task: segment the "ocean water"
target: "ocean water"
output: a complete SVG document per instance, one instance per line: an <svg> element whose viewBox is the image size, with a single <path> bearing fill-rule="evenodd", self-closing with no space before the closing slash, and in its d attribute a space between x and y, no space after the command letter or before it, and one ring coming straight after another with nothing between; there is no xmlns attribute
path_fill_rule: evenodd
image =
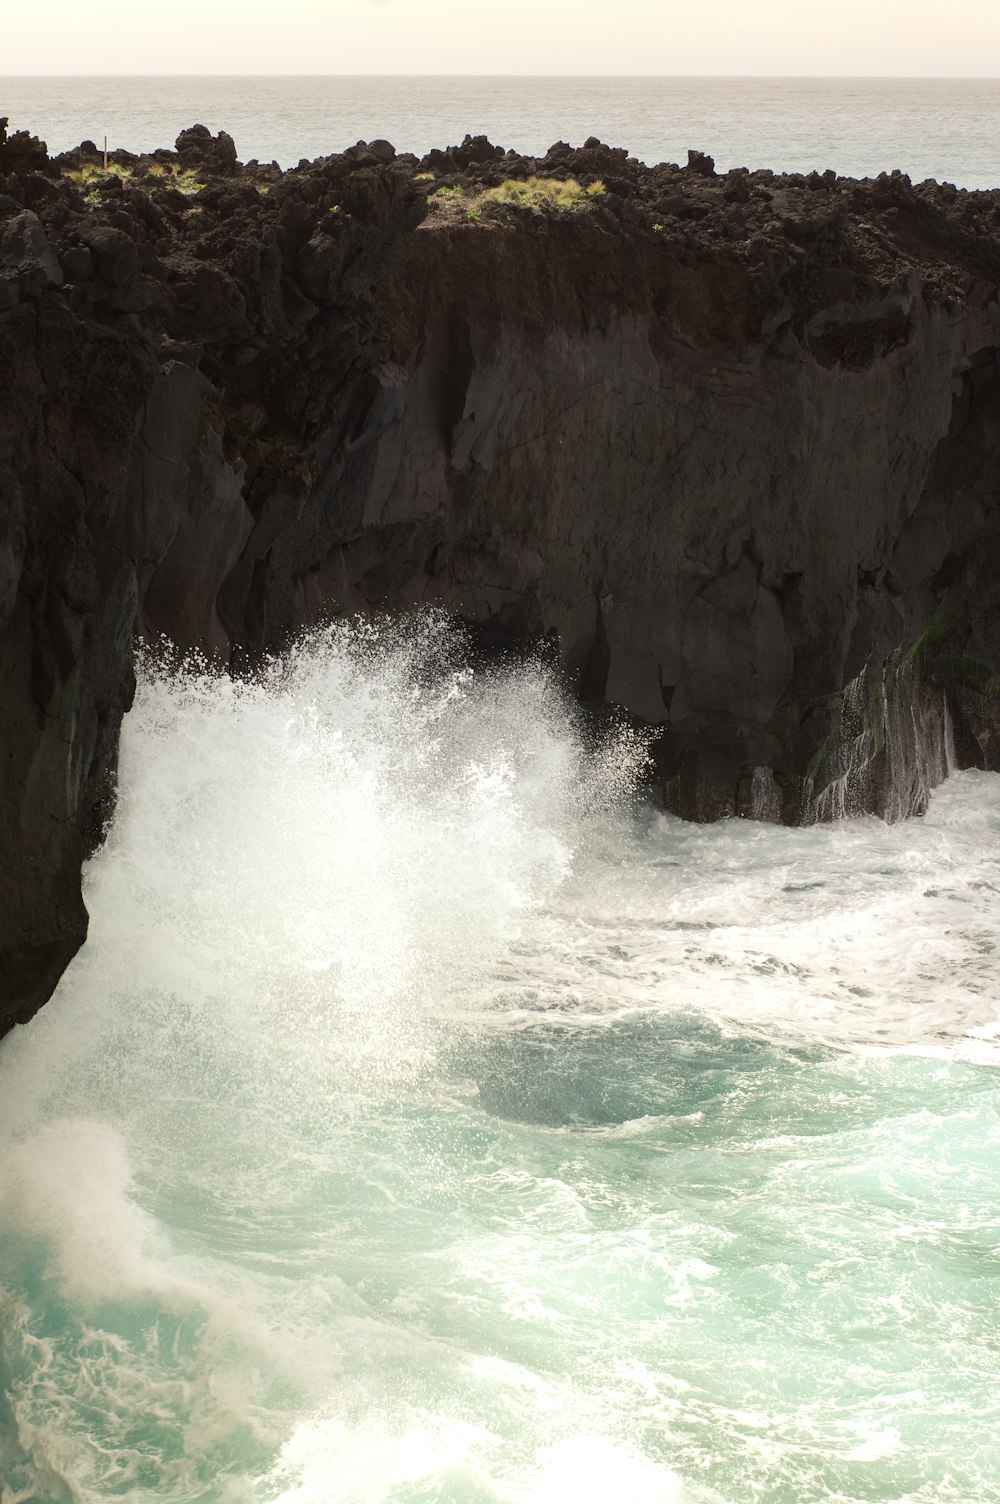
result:
<svg viewBox="0 0 1000 1504"><path fill-rule="evenodd" d="M833 168L841 174L863 177L899 167L916 181L931 177L969 188L1000 187L995 125L1000 112L1000 79L959 79L444 77L0 77L0 114L46 139L54 152L88 139L137 151L172 145L180 129L196 122L232 133L242 157L289 165L348 147L360 139L388 138L399 150L421 153L461 141L465 133L486 133L495 144L538 155L559 139L578 145L593 134L649 163L686 160L688 147L710 152L721 171L736 166L792 171Z"/></svg>
<svg viewBox="0 0 1000 1504"><path fill-rule="evenodd" d="M0 1044L0 1493L3 1504L279 1504L997 1504L1000 1490L1000 777L962 772L935 793L926 817L889 828L869 818L797 831L735 821L694 828L640 799L644 747L622 731L587 752L560 685L538 664L472 673L454 631L429 617L397 629L339 628L310 639L251 684L146 664L123 742L121 799L110 839L85 874L92 935L47 1008Z"/></svg>

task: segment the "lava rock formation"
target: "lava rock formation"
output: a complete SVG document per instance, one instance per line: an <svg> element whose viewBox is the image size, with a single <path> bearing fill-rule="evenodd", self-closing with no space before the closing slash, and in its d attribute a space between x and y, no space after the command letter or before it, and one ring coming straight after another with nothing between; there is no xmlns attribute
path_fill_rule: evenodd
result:
<svg viewBox="0 0 1000 1504"><path fill-rule="evenodd" d="M133 640L162 636L244 672L306 627L340 613L436 605L479 625L481 642L501 647L550 639L581 698L658 724L657 775L670 808L695 819L741 814L795 822L850 807L892 816L916 812L947 764L1000 767L1000 195L888 175L857 183L831 173L715 172L710 156L649 168L594 139L530 160L476 138L418 160L376 140L289 170L238 161L232 138L196 126L148 157L114 152L107 168L92 142L52 159L41 141L0 124L0 759L0 1030L32 1016L87 933L79 876L112 808L118 730L133 693Z"/></svg>

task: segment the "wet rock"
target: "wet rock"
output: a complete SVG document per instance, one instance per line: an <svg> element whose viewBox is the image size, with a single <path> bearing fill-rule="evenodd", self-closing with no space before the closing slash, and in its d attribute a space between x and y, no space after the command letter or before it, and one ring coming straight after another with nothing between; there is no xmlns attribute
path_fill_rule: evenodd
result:
<svg viewBox="0 0 1000 1504"><path fill-rule="evenodd" d="M709 157L649 168L591 136L580 149L558 142L542 160L503 151L479 135L417 161L378 139L290 170L238 164L232 138L192 126L171 151L114 157L131 175L78 181L79 165L100 160L92 142L52 163L35 137L0 134L0 356L17 380L0 384L0 761L0 1030L39 1007L86 931L79 870L112 809L118 728L131 698L133 632L160 633L242 669L330 613L438 603L473 624L483 650L546 641L588 703L613 703L659 727L658 768L670 806L688 817L814 818L850 804L894 817L920 807L950 745L964 762L995 767L1000 759L1000 195L912 184L898 173L859 185L831 174L716 173ZM507 179L572 179L595 192L510 210L487 192Z"/></svg>

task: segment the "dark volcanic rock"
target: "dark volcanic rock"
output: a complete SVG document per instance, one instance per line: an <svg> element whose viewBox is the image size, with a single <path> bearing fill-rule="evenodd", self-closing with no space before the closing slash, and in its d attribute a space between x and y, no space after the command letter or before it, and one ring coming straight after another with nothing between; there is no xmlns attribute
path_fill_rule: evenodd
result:
<svg viewBox="0 0 1000 1504"><path fill-rule="evenodd" d="M52 170L48 155L46 143L22 130L9 135L8 130L8 117L0 116L0 173L7 174L39 172L47 173Z"/></svg>
<svg viewBox="0 0 1000 1504"><path fill-rule="evenodd" d="M35 213L27 209L8 219L0 236L0 265L8 283L16 285L19 291L35 297L51 284L57 286L63 282L63 273L40 221Z"/></svg>
<svg viewBox="0 0 1000 1504"><path fill-rule="evenodd" d="M0 697L0 1029L32 1014L86 933L79 868L111 812L118 727L131 698L133 634L158 634L242 668L330 613L437 603L476 624L495 645L552 639L585 701L614 703L662 727L657 760L669 803L685 815L812 819L857 806L893 817L920 808L948 760L1000 767L1000 193L966 193L889 174L870 182L740 171L719 177L705 155L648 169L592 137L581 150L559 141L541 160L515 156L477 136L417 163L378 140L288 171L239 164L232 138L193 126L169 153L115 153L105 178L92 142L53 161L33 137L0 133ZM562 208L554 197L568 178L589 190Z"/></svg>
<svg viewBox="0 0 1000 1504"><path fill-rule="evenodd" d="M710 178L714 176L715 170L714 158L698 150L689 150L687 168L689 172L702 176Z"/></svg>
<svg viewBox="0 0 1000 1504"><path fill-rule="evenodd" d="M217 177L230 175L237 168L237 151L234 139L227 133L221 130L214 138L205 126L198 124L182 131L176 139L175 148L182 168Z"/></svg>

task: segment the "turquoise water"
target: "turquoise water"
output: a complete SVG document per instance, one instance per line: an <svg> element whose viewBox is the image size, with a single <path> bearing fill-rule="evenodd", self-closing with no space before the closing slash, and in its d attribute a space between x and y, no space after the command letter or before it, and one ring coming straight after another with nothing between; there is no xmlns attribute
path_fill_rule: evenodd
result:
<svg viewBox="0 0 1000 1504"><path fill-rule="evenodd" d="M4 1504L165 1500L310 1504L605 1504L807 1504L818 1500L982 1504L1000 1500L1000 984L1000 778L966 772L937 792L927 818L890 828L868 819L797 832L736 821L701 829L667 818L634 799L643 750L623 734L585 755L558 688L540 667L471 675L448 631L431 620L392 642L372 630L319 636L252 686L146 669L123 745L121 806L109 842L86 874L93 933L49 1007L0 1047L0 1498Z"/></svg>

